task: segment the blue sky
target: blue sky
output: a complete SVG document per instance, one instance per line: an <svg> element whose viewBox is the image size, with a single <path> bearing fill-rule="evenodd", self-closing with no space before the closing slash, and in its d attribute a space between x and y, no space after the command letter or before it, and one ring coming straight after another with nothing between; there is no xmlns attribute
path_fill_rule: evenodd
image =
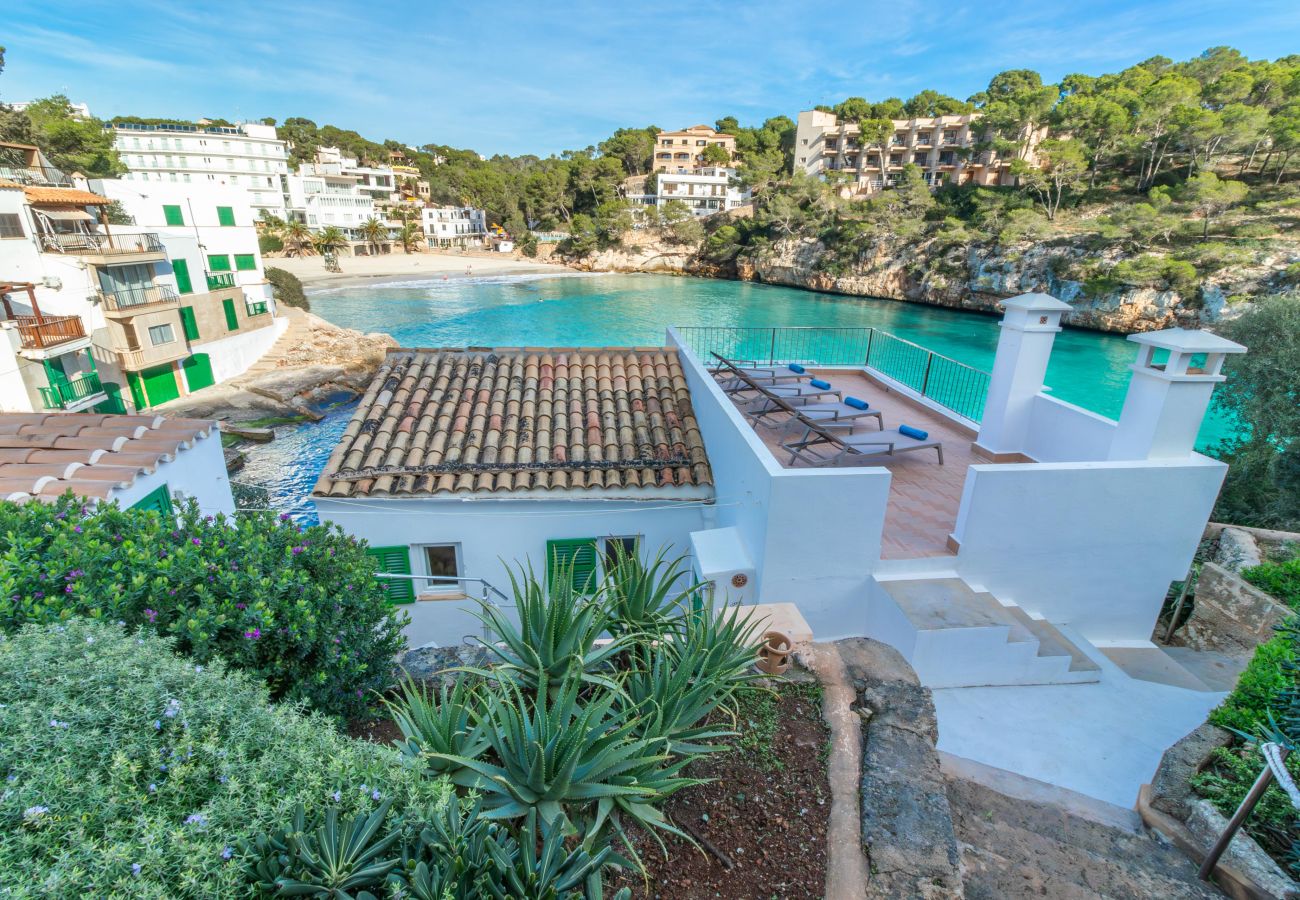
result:
<svg viewBox="0 0 1300 900"><path fill-rule="evenodd" d="M908 0L804 3L797 0L605 2L492 2L304 0L5 0L6 71L0 77L0 100L23 100L59 92L89 103L95 115L247 118L300 116L358 130L369 138L470 147L484 153L550 153L588 146L623 125L685 126L731 114L747 124L850 96L905 98L927 86L962 98L982 88L1003 68L1034 67L1050 81L1069 73L1114 71L1158 53L1180 60L1217 44L1235 45L1253 59L1300 53L1300 4L1292 0L1100 2Z"/></svg>

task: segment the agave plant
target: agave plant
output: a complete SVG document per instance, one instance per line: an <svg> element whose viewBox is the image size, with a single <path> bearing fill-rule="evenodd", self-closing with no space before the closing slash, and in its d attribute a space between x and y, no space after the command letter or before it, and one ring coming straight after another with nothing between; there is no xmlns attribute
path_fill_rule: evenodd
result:
<svg viewBox="0 0 1300 900"><path fill-rule="evenodd" d="M486 648L501 660L505 669L515 673L532 689L554 692L575 671L586 682L612 688L614 684L600 672L615 657L631 645L634 636L626 633L598 647L597 641L610 627L610 614L600 595L585 598L574 590L571 577L556 578L548 591L530 568L509 571L519 622L518 627L495 606L485 602L477 614L487 627L499 635L501 644L487 643ZM468 669L479 674L488 674L480 670Z"/></svg>
<svg viewBox="0 0 1300 900"><path fill-rule="evenodd" d="M597 689L585 703L578 700L582 679L574 673L561 682L553 696L541 691L534 698L525 695L516 681L502 675L495 676L497 691L486 692L478 720L496 761L449 755L441 755L459 769L450 776L455 784L483 793L486 817L500 819L519 818L534 809L548 825L565 819L565 804L582 807L595 801L598 810L591 829L598 830L612 809L624 809L650 826L661 827L662 818L649 804L658 802L680 787L698 782L679 776L672 765L668 774L654 779L650 775L662 770L667 759L660 742L635 737L635 721L615 706L621 695L617 690Z"/></svg>
<svg viewBox="0 0 1300 900"><path fill-rule="evenodd" d="M664 740L666 752L677 755L706 753L725 748L708 742L719 738L735 736L735 732L715 724L701 724L730 697L734 688L726 675L710 669L712 651L707 647L664 640L653 646L642 646L633 653L633 665L624 681L624 689L634 712L635 733L642 738Z"/></svg>
<svg viewBox="0 0 1300 900"><path fill-rule="evenodd" d="M663 548L648 565L637 554L626 551L621 545L615 545L613 562L608 565L603 590L610 613L609 631L615 634L637 633L658 635L667 630L673 620L685 614L699 596L702 586L687 584L689 577L684 556L669 560Z"/></svg>
<svg viewBox="0 0 1300 900"><path fill-rule="evenodd" d="M499 824L481 817L481 800L463 805L453 798L429 816L428 826L422 830L416 857L404 860L402 874L391 874L389 880L405 888L415 900L477 900L487 895L490 885L497 876L496 864L490 849L500 828Z"/></svg>
<svg viewBox="0 0 1300 900"><path fill-rule="evenodd" d="M602 867L611 864L620 865L626 862L614 855L607 843L592 852L586 842L566 850L564 831L558 823L541 822L539 839L537 810L530 810L521 826L518 840L509 837L490 843L489 847L497 869L497 878L489 886L490 895L497 900L514 900L520 898L543 900L566 900L571 897L601 898L600 875ZM628 900L631 890L623 887L612 900Z"/></svg>
<svg viewBox="0 0 1300 900"><path fill-rule="evenodd" d="M696 676L710 679L729 694L737 687L764 677L753 669L761 640L760 623L752 614L743 611L743 607L724 604L719 608L711 601L681 619L677 632L671 639L684 648L682 652L693 654Z"/></svg>
<svg viewBox="0 0 1300 900"><path fill-rule="evenodd" d="M368 889L382 887L387 875L398 865L399 860L379 858L402 836L400 830L394 829L380 838L378 833L391 804L387 799L368 816L360 814L340 829L337 808L327 810L323 824L312 832L307 831L304 806L297 803L289 829L258 837L252 844L244 843L243 848L255 857L251 870L256 886L264 892L285 895L319 897L334 900L374 900Z"/></svg>
<svg viewBox="0 0 1300 900"><path fill-rule="evenodd" d="M426 686L418 684L407 675L401 681L399 698L395 700L383 699L384 704L403 734L403 740L394 742L407 758L422 759L431 775L444 774L453 765L437 754L448 754L459 757L478 758L488 745L481 730L472 723L473 711L481 701L476 688L463 678L456 681L452 687L443 684L436 695Z"/></svg>

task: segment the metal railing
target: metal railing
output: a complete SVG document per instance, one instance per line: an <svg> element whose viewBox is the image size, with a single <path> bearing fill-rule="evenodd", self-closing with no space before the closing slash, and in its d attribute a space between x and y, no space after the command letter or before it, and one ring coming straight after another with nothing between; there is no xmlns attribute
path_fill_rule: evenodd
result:
<svg viewBox="0 0 1300 900"><path fill-rule="evenodd" d="M401 580L413 582L425 582L451 586L462 585L478 585L474 598L486 605L515 607L514 599L508 596L485 579L478 577L435 576L427 575L409 575L376 571L375 578ZM461 642L468 643L467 638L474 637L490 642L495 639L492 631L484 624L479 635L465 635ZM466 589L465 594L467 598L472 595Z"/></svg>
<svg viewBox="0 0 1300 900"><path fill-rule="evenodd" d="M11 165L0 162L0 179L12 181L22 185L39 186L54 186L65 187L72 186L71 179L62 171L53 167L34 165Z"/></svg>
<svg viewBox="0 0 1300 900"><path fill-rule="evenodd" d="M882 330L870 327L816 327L753 328L722 326L689 326L676 329L686 346L707 363L712 351L730 359L770 365L794 363L816 366L865 367L889 378L966 419L978 422L982 417L990 376L985 372Z"/></svg>
<svg viewBox="0 0 1300 900"><path fill-rule="evenodd" d="M86 337L83 323L79 316L17 316L13 319L17 324L22 349L44 349Z"/></svg>
<svg viewBox="0 0 1300 900"><path fill-rule="evenodd" d="M100 291L99 296L106 311L138 313L153 308L158 308L179 303L179 295L169 287L164 285L142 285L110 292Z"/></svg>
<svg viewBox="0 0 1300 900"><path fill-rule="evenodd" d="M255 301L257 302L246 303L246 315L250 317L267 314L268 310L268 303L265 301Z"/></svg>
<svg viewBox="0 0 1300 900"><path fill-rule="evenodd" d="M230 288L235 286L235 277L233 273L221 273L211 274L206 275L207 286L209 291L219 290L225 288Z"/></svg>
<svg viewBox="0 0 1300 900"><path fill-rule="evenodd" d="M47 387L40 387L39 392L46 409L62 409L103 392L103 388L99 375L95 372L87 372L72 378L65 382L56 382Z"/></svg>
<svg viewBox="0 0 1300 900"><path fill-rule="evenodd" d="M71 232L65 233L47 233L39 234L41 245L44 250L63 253L102 255L109 255L164 252L164 248L157 234L151 233L112 235L107 234Z"/></svg>

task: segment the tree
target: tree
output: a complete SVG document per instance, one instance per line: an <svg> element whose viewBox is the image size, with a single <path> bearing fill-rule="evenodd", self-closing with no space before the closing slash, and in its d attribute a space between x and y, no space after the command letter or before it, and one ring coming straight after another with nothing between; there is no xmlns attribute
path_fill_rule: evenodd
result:
<svg viewBox="0 0 1300 900"><path fill-rule="evenodd" d="M1048 117L1060 95L1060 89L1054 85L1044 85L1038 73L1028 69L1007 70L994 76L982 98L982 124L996 135L1014 146L1017 157L1023 157L1031 142L1032 137L1047 121Z"/></svg>
<svg viewBox="0 0 1300 900"><path fill-rule="evenodd" d="M1064 196L1082 180L1088 168L1083 146L1072 140L1048 139L1041 142L1038 148L1039 165L1031 165L1019 159L1013 161L1011 171L1025 187L1036 195L1049 221L1054 221Z"/></svg>
<svg viewBox="0 0 1300 900"><path fill-rule="evenodd" d="M886 118L868 118L858 121L859 133L859 139L864 149L874 149L877 155L882 185L888 184L888 145L894 133L893 120Z"/></svg>
<svg viewBox="0 0 1300 900"><path fill-rule="evenodd" d="M69 173L78 172L91 177L113 177L126 171L113 144L113 133L105 129L100 119L75 117L67 96L56 95L32 103L22 112L28 124L28 140L40 148L54 166ZM5 139L15 139L6 134Z"/></svg>
<svg viewBox="0 0 1300 900"><path fill-rule="evenodd" d="M923 118L968 113L974 109L972 104L927 88L903 103L903 110L907 118Z"/></svg>
<svg viewBox="0 0 1300 900"><path fill-rule="evenodd" d="M425 240L424 232L420 224L414 221L405 221L399 230L398 239L402 245L404 253L410 254L413 248L418 248Z"/></svg>
<svg viewBox="0 0 1300 900"><path fill-rule="evenodd" d="M312 233L306 224L300 221L295 220L286 223L280 233L280 237L284 241L287 256L296 256L301 255L312 248L313 240Z"/></svg>
<svg viewBox="0 0 1300 900"><path fill-rule="evenodd" d="M1239 203L1245 199L1249 190L1244 183L1236 181L1223 181L1215 173L1206 171L1198 173L1187 181L1179 192L1179 199L1186 203L1203 217L1202 241L1207 239L1212 220L1230 207Z"/></svg>
<svg viewBox="0 0 1300 900"><path fill-rule="evenodd" d="M609 138L599 144L599 150L603 155L618 158L627 174L638 175L648 172L651 168L656 137L660 129L656 125L643 128L620 128Z"/></svg>
<svg viewBox="0 0 1300 900"><path fill-rule="evenodd" d="M321 254L335 254L343 247L347 245L347 238L341 230L334 226L327 226L313 238L313 243L316 250Z"/></svg>
<svg viewBox="0 0 1300 900"><path fill-rule="evenodd" d="M277 304L291 306L309 311L310 303L304 292L302 283L296 276L286 270L268 266L265 270L265 276L272 286L273 296Z"/></svg>
<svg viewBox="0 0 1300 900"><path fill-rule="evenodd" d="M1089 187L1094 186L1103 160L1117 149L1130 132L1130 115L1128 109L1111 96L1074 93L1065 97L1054 111L1052 122L1088 148L1090 160L1089 171Z"/></svg>
<svg viewBox="0 0 1300 900"><path fill-rule="evenodd" d="M661 227L667 232L674 243L683 244L698 244L703 238L703 228L689 207L680 200L669 200L661 209Z"/></svg>
<svg viewBox="0 0 1300 900"><path fill-rule="evenodd" d="M360 232L376 256L380 253L380 244L388 238L388 226L384 221L372 216L360 225Z"/></svg>
<svg viewBox="0 0 1300 900"><path fill-rule="evenodd" d="M1300 398L1295 387L1300 384L1300 296L1293 293L1263 298L1242 315L1221 325L1222 335L1249 348L1246 354L1232 356L1225 369L1226 380L1219 389L1217 399L1222 408L1250 427L1218 449L1215 454L1229 463L1229 469L1215 514L1217 520L1259 527L1300 530Z"/></svg>
<svg viewBox="0 0 1300 900"><path fill-rule="evenodd" d="M623 235L632 230L634 223L631 206L626 200L613 200L602 204L596 208L592 218L598 238L602 245L617 244Z"/></svg>
<svg viewBox="0 0 1300 900"><path fill-rule="evenodd" d="M731 155L724 147L714 144L710 144L703 148L701 155L701 163L712 166L727 166L731 161Z"/></svg>

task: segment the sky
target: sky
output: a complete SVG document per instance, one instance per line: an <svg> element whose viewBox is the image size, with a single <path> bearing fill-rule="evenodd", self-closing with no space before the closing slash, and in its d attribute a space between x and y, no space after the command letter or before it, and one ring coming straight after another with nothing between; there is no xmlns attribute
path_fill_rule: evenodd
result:
<svg viewBox="0 0 1300 900"><path fill-rule="evenodd" d="M1034 68L1051 82L1067 74L1113 72L1157 54L1183 60L1215 45L1233 45L1253 59L1300 53L1300 2L1285 0L1108 0L1104 2L906 0L808 3L797 0L538 2L455 3L336 0L6 0L0 43L7 48L0 100L17 101L63 93L100 115L246 119L298 116L358 131L369 139L441 144L493 153L548 155L595 144L619 127L652 125L679 128L735 114L744 125L852 96L905 98L927 87L965 99L1005 68Z"/></svg>

